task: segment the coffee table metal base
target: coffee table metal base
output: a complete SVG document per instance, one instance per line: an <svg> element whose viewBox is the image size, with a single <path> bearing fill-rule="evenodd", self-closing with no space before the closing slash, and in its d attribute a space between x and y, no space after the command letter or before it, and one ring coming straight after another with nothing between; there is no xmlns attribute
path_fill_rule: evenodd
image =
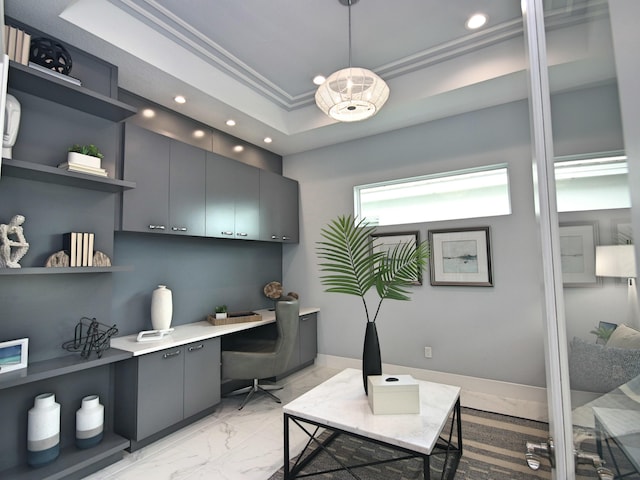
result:
<svg viewBox="0 0 640 480"><path fill-rule="evenodd" d="M341 471L346 471L355 479L360 479L355 470L360 468L407 460L415 458L422 459L424 480L431 480L431 456L440 455L444 456L441 480L453 480L462 452L462 441L460 400L458 399L454 407L449 430L445 437L441 435L431 454L428 455L385 442L339 429L311 420L286 413L284 415L284 479L289 480L314 476ZM370 462L347 465L327 448L339 435L346 435L384 446L405 454L391 459L375 460ZM304 448L293 465L291 463L289 448L289 431L290 421L300 428L309 438ZM312 462L317 455L323 451L332 458L339 467L310 473L301 473L304 468ZM331 432L323 441L318 438L321 429ZM456 432L457 440L453 441L454 428ZM317 448L310 450L314 444ZM311 424L316 427L310 429Z"/></svg>

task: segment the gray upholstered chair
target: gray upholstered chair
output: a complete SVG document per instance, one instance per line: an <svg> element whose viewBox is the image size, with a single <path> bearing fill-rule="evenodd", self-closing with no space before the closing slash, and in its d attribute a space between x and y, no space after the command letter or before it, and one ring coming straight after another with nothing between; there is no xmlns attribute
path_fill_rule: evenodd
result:
<svg viewBox="0 0 640 480"><path fill-rule="evenodd" d="M249 392L238 409L242 409L254 394L260 392L267 394L277 402L281 403L280 399L268 390L280 390L283 386L260 384L260 380L275 377L285 372L296 342L299 322L299 305L297 299L289 297L282 297L276 304L275 312L276 316L277 338L273 340L246 341L230 350L222 350L222 375L223 379L246 380L253 380L253 385L231 392L229 396Z"/></svg>

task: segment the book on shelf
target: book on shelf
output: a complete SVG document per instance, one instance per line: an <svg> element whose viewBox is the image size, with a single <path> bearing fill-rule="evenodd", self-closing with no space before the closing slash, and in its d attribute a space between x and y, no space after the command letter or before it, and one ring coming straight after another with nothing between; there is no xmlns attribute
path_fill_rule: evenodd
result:
<svg viewBox="0 0 640 480"><path fill-rule="evenodd" d="M91 232L69 232L64 234L63 235L63 248L69 255L69 266L72 267L93 266L94 245L95 239L95 234Z"/></svg>
<svg viewBox="0 0 640 480"><path fill-rule="evenodd" d="M65 162L58 165L58 168L64 169L68 171L79 173L83 173L107 177L108 173L105 169L92 167L85 165L73 163Z"/></svg>
<svg viewBox="0 0 640 480"><path fill-rule="evenodd" d="M4 45L5 53L9 56L10 60L26 65L29 63L31 35L24 31L9 25L4 25L3 31L4 37Z"/></svg>
<svg viewBox="0 0 640 480"><path fill-rule="evenodd" d="M42 66L33 62L28 62L28 66L33 69L50 75L54 77L71 83L76 85L81 86L82 84L80 80L74 77L60 73L55 70Z"/></svg>

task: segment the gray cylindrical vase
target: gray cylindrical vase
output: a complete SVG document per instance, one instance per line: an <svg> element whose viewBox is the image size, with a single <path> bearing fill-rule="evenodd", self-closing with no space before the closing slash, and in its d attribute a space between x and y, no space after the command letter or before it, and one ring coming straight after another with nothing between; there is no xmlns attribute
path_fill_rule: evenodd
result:
<svg viewBox="0 0 640 480"><path fill-rule="evenodd" d="M81 406L76 412L76 446L80 449L84 449L92 447L100 443L103 437L104 423L104 406L100 404L98 395L90 395L83 398Z"/></svg>
<svg viewBox="0 0 640 480"><path fill-rule="evenodd" d="M40 467L48 464L55 460L59 455L60 451L60 404L55 402L55 394L51 393L44 393L35 397L33 408L29 410L28 415L27 444L27 463L33 467Z"/></svg>

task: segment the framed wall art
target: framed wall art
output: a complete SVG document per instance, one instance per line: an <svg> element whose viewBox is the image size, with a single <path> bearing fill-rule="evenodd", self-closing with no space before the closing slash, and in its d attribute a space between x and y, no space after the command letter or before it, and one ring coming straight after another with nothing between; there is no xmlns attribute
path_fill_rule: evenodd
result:
<svg viewBox="0 0 640 480"><path fill-rule="evenodd" d="M595 248L597 243L598 233L598 226L597 222L583 224L561 224L559 228L560 238L561 263L563 282L564 287L585 287L598 285L600 282L595 272Z"/></svg>
<svg viewBox="0 0 640 480"><path fill-rule="evenodd" d="M382 252L386 253L390 252L399 245L406 244L411 244L416 247L419 243L419 231L411 231L409 232L387 233L380 233L376 232L371 235L373 241L372 243L373 253ZM415 285L422 285L422 276L420 271L412 283Z"/></svg>
<svg viewBox="0 0 640 480"><path fill-rule="evenodd" d="M476 228L446 229L434 230L429 231L429 242L431 250L430 261L430 284L436 286L442 285L463 286L493 286L491 263L490 234L490 227L478 227Z"/></svg>
<svg viewBox="0 0 640 480"><path fill-rule="evenodd" d="M20 369L26 368L28 361L28 338L21 338L23 339L11 340L13 341L0 342L0 374Z"/></svg>

